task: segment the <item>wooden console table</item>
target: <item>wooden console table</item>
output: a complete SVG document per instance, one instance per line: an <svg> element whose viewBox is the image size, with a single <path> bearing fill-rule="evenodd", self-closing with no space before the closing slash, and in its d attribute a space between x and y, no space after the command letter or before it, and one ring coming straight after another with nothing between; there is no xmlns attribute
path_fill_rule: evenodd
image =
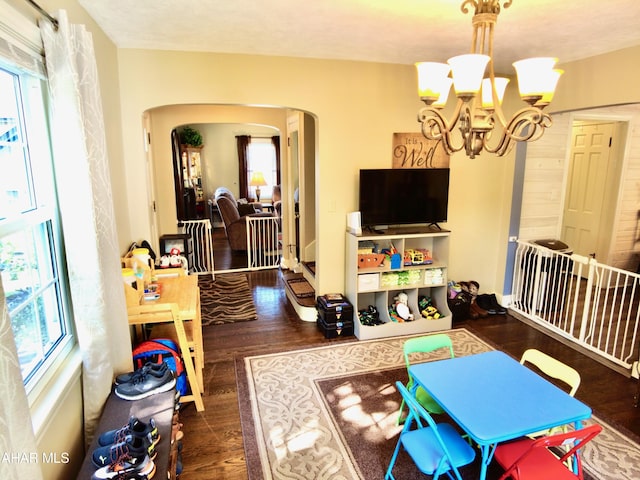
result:
<svg viewBox="0 0 640 480"><path fill-rule="evenodd" d="M194 401L197 411L204 411L202 395L204 388L202 371L204 367L201 317L200 304L200 294L197 275L161 278L157 281L160 285L160 298L156 300L148 300L140 299L138 305L128 302L128 317L130 325L147 325L166 324L166 328L161 331L176 340L181 352L184 363L191 394L182 397L181 402Z"/></svg>

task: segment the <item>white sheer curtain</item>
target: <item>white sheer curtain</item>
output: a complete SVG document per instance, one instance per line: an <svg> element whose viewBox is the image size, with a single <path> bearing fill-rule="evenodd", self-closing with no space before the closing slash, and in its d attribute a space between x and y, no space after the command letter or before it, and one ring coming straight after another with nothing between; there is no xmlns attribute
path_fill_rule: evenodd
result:
<svg viewBox="0 0 640 480"><path fill-rule="evenodd" d="M129 370L132 366L130 339L120 266L104 128L104 123L97 70L91 34L81 25L70 25L64 10L55 15L59 22L58 31L47 21L40 23L52 99L54 161L72 296L73 315L83 360L83 378L85 433L87 442L92 438L105 400L110 391L114 374Z"/></svg>
<svg viewBox="0 0 640 480"><path fill-rule="evenodd" d="M23 382L11 322L6 305L4 290L0 278L0 389L3 397L0 403L0 454L12 455L30 459L32 453L37 452L35 439L30 420L30 414L25 388L17 388L16 385L21 386ZM21 478L27 478L35 480L42 480L42 475L39 464L35 462L14 460L10 461L0 461L0 478L4 479Z"/></svg>

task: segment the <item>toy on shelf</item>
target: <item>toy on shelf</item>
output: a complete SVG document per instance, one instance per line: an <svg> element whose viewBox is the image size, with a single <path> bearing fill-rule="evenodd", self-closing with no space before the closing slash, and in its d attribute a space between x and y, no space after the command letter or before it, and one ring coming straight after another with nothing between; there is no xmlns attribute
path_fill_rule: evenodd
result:
<svg viewBox="0 0 640 480"><path fill-rule="evenodd" d="M394 297L395 303L389 307L389 314L392 320L398 322L406 322L414 320L414 316L411 312L408 305L408 296L405 292L401 292Z"/></svg>
<svg viewBox="0 0 640 480"><path fill-rule="evenodd" d="M384 254L370 253L365 254L358 254L358 268L374 268L382 266L386 257Z"/></svg>
<svg viewBox="0 0 640 480"><path fill-rule="evenodd" d="M433 262L430 251L426 249L406 249L404 252L404 266L419 265L425 265L432 264Z"/></svg>
<svg viewBox="0 0 640 480"><path fill-rule="evenodd" d="M425 285L440 285L444 283L444 273L443 269L439 268L429 269L425 270L425 279L424 281Z"/></svg>
<svg viewBox="0 0 640 480"><path fill-rule="evenodd" d="M380 318L379 313L376 307L370 304L367 309L360 310L358 313L359 320L362 325L372 326L379 325L384 323Z"/></svg>
<svg viewBox="0 0 640 480"><path fill-rule="evenodd" d="M401 268L402 264L402 257L395 246L394 246L392 242L389 242L389 247L382 250L382 253L389 257L390 265L390 269L397 269Z"/></svg>
<svg viewBox="0 0 640 480"><path fill-rule="evenodd" d="M371 241L361 241L358 245L358 268L376 268L382 266L385 260L386 256L385 254L378 251L378 245Z"/></svg>
<svg viewBox="0 0 640 480"><path fill-rule="evenodd" d="M436 320L442 318L443 316L438 310L433 303L432 298L425 296L421 296L419 299L418 304L422 317L431 320Z"/></svg>

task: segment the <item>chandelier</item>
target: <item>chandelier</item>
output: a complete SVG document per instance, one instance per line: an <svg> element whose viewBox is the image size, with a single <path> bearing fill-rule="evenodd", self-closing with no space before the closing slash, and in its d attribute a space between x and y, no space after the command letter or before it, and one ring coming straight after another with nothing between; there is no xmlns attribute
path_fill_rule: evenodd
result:
<svg viewBox="0 0 640 480"><path fill-rule="evenodd" d="M507 122L501 107L503 97L509 79L495 76L493 60L493 38L495 26L500 9L500 0L465 0L461 6L461 11L466 14L470 4L476 8L472 21L473 29L471 53L450 58L447 63L423 62L416 63L420 99L427 105L418 112L418 120L421 124L422 133L427 139L440 141L448 155L464 149L467 156L472 158L484 151L501 156L507 153L516 142L537 140L551 124L551 117L542 110L551 102L559 78L563 71L554 68L557 59L545 57L531 58L513 63L516 71L521 99L528 105L518 111ZM448 121L442 114L452 83L458 100L452 117ZM508 8L514 0L506 0L503 8ZM460 135L453 132L457 125Z"/></svg>

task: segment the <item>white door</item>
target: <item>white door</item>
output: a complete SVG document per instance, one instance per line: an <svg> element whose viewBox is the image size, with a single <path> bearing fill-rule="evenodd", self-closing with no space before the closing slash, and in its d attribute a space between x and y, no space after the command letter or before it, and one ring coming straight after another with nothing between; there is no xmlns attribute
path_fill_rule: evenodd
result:
<svg viewBox="0 0 640 480"><path fill-rule="evenodd" d="M156 198L155 178L154 161L150 138L151 132L151 119L148 112L144 112L143 117L143 122L144 142L146 157L147 193L148 209L150 228L150 232L151 238L148 240L156 251L159 252L157 221Z"/></svg>
<svg viewBox="0 0 640 480"><path fill-rule="evenodd" d="M573 128L568 180L563 218L562 239L570 246L574 253L585 256L600 256L603 252L598 252L598 244L602 223L602 217L606 212L604 208L607 189L612 179L612 171L610 157L611 145L614 129L614 123L597 123L575 122Z"/></svg>

